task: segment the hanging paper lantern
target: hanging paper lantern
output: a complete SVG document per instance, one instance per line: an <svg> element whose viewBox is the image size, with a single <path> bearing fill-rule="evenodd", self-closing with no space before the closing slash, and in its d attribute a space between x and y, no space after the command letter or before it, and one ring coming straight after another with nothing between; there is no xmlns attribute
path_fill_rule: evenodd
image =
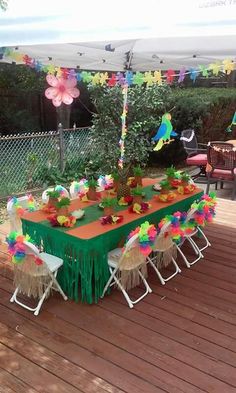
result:
<svg viewBox="0 0 236 393"><path fill-rule="evenodd" d="M54 106L58 107L63 103L67 105L70 105L73 101L73 99L79 97L80 93L79 89L76 88L77 80L73 77L69 79L59 78L56 77L52 75L48 74L46 77L46 79L48 83L51 87L47 88L45 92L45 96L49 99L51 99Z"/></svg>

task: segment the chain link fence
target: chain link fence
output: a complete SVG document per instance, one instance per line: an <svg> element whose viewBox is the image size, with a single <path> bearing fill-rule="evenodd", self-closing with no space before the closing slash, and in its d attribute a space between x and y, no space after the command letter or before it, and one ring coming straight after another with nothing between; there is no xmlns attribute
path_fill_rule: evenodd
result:
<svg viewBox="0 0 236 393"><path fill-rule="evenodd" d="M53 184L47 176L54 172L63 173L64 169L68 167L73 170L78 170L82 162L89 158L91 154L96 154L90 137L91 133L91 128L83 128L63 129L60 125L58 130L42 133L19 134L4 137L0 137L0 198L35 189L44 187L48 183Z"/></svg>

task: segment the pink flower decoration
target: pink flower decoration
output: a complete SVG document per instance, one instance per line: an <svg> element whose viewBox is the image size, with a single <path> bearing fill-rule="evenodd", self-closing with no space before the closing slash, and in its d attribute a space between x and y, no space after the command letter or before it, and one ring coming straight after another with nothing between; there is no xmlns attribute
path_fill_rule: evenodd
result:
<svg viewBox="0 0 236 393"><path fill-rule="evenodd" d="M65 79L61 77L58 78L53 75L47 74L46 79L48 83L51 87L47 88L45 92L45 96L49 99L51 99L53 104L56 108L60 106L62 102L67 105L69 105L73 102L73 98L75 98L79 97L80 93L79 89L76 88L77 80L73 77L69 79Z"/></svg>

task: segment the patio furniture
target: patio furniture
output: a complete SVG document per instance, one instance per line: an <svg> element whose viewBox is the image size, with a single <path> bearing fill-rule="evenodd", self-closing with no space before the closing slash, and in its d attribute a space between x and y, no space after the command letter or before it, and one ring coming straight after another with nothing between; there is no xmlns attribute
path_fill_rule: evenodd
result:
<svg viewBox="0 0 236 393"><path fill-rule="evenodd" d="M26 253L25 261L14 265L14 281L16 288L9 302L14 302L26 309L33 312L35 316L37 316L45 299L49 296L51 289L59 291L65 301L67 298L56 279L58 270L63 264L63 260L57 257L44 252L40 252L32 243L25 241L24 245ZM17 298L17 293L23 293L29 297L32 296L40 299L35 307L30 307L25 303ZM35 262L35 258L39 260L40 264Z"/></svg>
<svg viewBox="0 0 236 393"><path fill-rule="evenodd" d="M68 211L73 211L79 209L83 209L85 214L82 220L78 220L74 228L58 227L52 227L46 219L47 215L45 212L41 211L25 214L22 219L23 225L23 232L29 234L32 238L37 239L38 245L42 242L46 251L63 259L64 263L58 274L58 280L63 289L68 296L76 301L81 300L82 302L93 303L98 301L110 276L107 261L107 256L110 251L118 247L119 242L126 239L132 229L140 225L147 220L157 225L160 220L168 214L172 214L176 211L187 211L193 202L203 194L203 190L197 189L192 195L178 195L176 199L171 203L165 204L158 202L153 198L156 193L152 187L156 183L156 179L143 179L143 184L146 202L151 200L151 206L145 213L141 214L129 213L127 206L120 206L116 208L123 217L123 222L116 225L102 225L99 219L102 215L102 211L99 207L99 201L94 201L84 202L78 198L72 201Z"/></svg>
<svg viewBox="0 0 236 393"><path fill-rule="evenodd" d="M15 202L15 198L14 197L10 199L7 204L7 211L9 216L10 226L10 233L11 231L15 231L21 233L22 233L22 226L21 217L17 214L17 210ZM30 196L26 195L18 198L17 199L17 204L21 207L26 210L28 209L28 205L29 197Z"/></svg>
<svg viewBox="0 0 236 393"><path fill-rule="evenodd" d="M108 253L108 263L110 274L110 276L106 284L101 297L103 298L109 287L110 287L116 284L123 294L130 308L133 308L133 306L144 298L147 294L152 292L152 290L148 284L145 278L147 268L146 263L146 257L140 251L138 236L140 236L137 233L130 238L125 247L124 252L122 252L122 248L117 248L113 250ZM139 285L141 280L145 287L145 291L137 300L131 300L130 296L128 295L127 291L132 288Z"/></svg>
<svg viewBox="0 0 236 393"><path fill-rule="evenodd" d="M197 140L195 133L193 129L186 129L181 132L181 136L180 138L182 141L184 149L187 155L186 161L187 165L191 166L195 166L199 167L199 171L196 175L192 176L195 181L195 183L198 179L200 183L201 177L205 178L206 176L207 154L207 145L205 144L198 143Z"/></svg>
<svg viewBox="0 0 236 393"><path fill-rule="evenodd" d="M223 183L226 182L231 183L233 187L232 190L232 200L234 200L236 196L236 150L234 145L226 142L215 141L209 143L207 152L208 162L208 166L209 170L207 173L207 187L206 192L209 193L210 186L212 178L221 182L223 188Z"/></svg>
<svg viewBox="0 0 236 393"><path fill-rule="evenodd" d="M68 190L64 187L60 185L56 185L55 187L50 187L47 189L43 191L42 196L42 202L45 204L47 204L49 199L49 196L47 194L48 191L54 191L52 190L59 191L63 197L71 198L70 197Z"/></svg>
<svg viewBox="0 0 236 393"><path fill-rule="evenodd" d="M157 237L153 247L153 254L147 257L147 261L152 267L155 271L162 285L165 285L165 283L174 277L179 273L182 273L174 257L177 253L176 246L171 237L168 233L169 229L170 229L171 223L165 223L162 228L160 232ZM162 267L166 267L172 263L174 265L175 271L166 278L164 278L160 271Z"/></svg>

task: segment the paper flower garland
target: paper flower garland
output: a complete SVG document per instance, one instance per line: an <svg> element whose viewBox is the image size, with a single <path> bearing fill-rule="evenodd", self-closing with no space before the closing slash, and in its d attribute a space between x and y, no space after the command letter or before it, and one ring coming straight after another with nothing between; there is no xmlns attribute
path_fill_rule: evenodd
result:
<svg viewBox="0 0 236 393"><path fill-rule="evenodd" d="M76 88L77 81L75 77L69 78L71 79L66 79L62 77L56 77L53 75L49 74L45 77L48 83L51 87L47 88L45 92L45 96L49 99L51 99L54 106L58 107L63 103L67 105L70 105L73 101L73 99L79 97L80 93L79 89Z"/></svg>
<svg viewBox="0 0 236 393"><path fill-rule="evenodd" d="M9 235L6 239L7 244L8 242L8 251L12 258L12 263L17 264L23 263L26 255L26 247L24 243L25 241L33 243L31 239L28 235L24 236L14 231L9 234ZM33 257L36 264L39 265L43 264L43 261L39 258L35 256L31 256Z"/></svg>
<svg viewBox="0 0 236 393"><path fill-rule="evenodd" d="M122 124L122 128L121 137L119 142L120 150L120 157L118 163L119 168L123 169L124 158L125 152L125 147L124 145L125 139L127 132L126 121L126 117L128 109L127 101L128 91L128 86L127 84L122 87L123 101L123 112L121 116Z"/></svg>

